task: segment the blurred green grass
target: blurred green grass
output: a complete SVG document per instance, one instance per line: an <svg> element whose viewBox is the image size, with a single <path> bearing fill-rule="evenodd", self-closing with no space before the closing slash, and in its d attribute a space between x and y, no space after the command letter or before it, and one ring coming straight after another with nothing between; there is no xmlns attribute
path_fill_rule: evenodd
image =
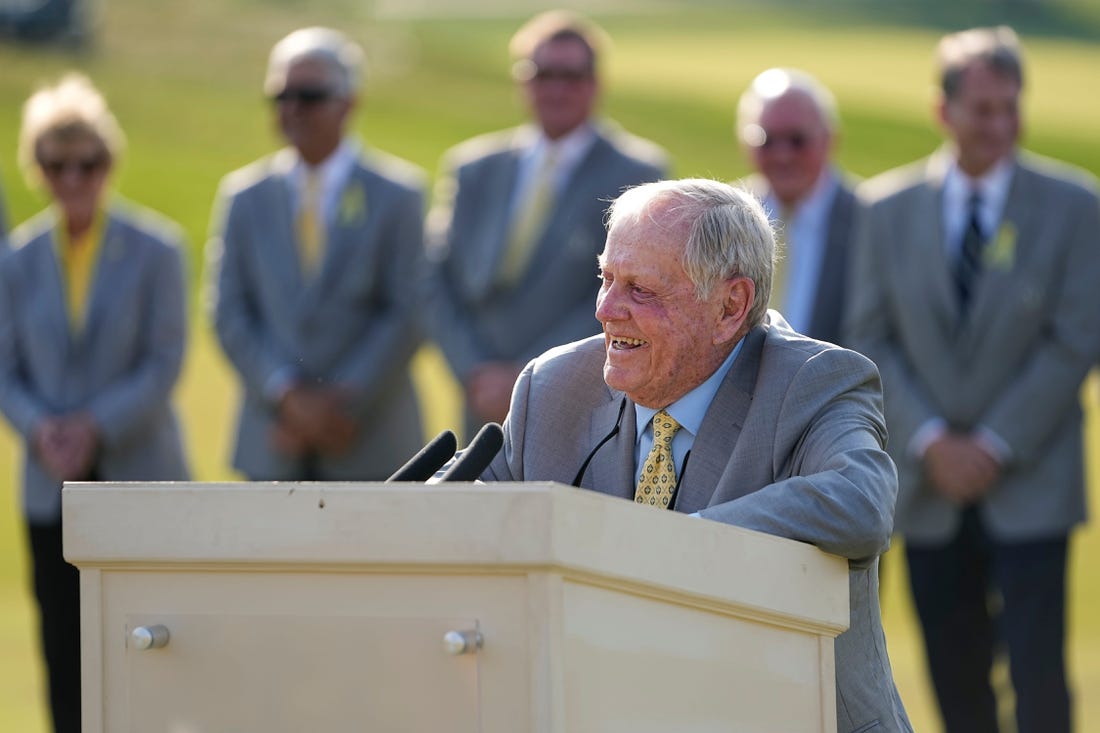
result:
<svg viewBox="0 0 1100 733"><path fill-rule="evenodd" d="M235 479L227 464L236 385L213 341L200 306L201 252L216 184L223 174L269 151L278 144L259 87L271 43L293 28L317 23L338 26L364 44L371 62L356 128L369 143L412 160L432 173L443 150L468 136L517 123L524 115L507 76L506 41L535 3L460 3L437 0L430 15L410 12L434 3L358 2L351 0L192 0L180 4L113 0L104 3L96 43L82 51L0 44L0 142L0 172L10 220L22 221L43 205L42 197L23 186L14 160L20 105L34 87L73 67L87 72L104 91L129 137L130 152L116 180L120 192L181 222L188 236L194 298L191 346L176 400L184 419L195 477L200 480ZM604 111L629 129L663 144L673 154L676 174L735 179L748 171L730 135L735 97L756 73L771 65L801 66L818 76L837 93L842 115L841 164L865 177L928 153L941 139L931 121L933 45L943 31L979 23L1012 22L1022 34L1028 53L1027 147L1100 173L1100 98L1092 92L1100 78L1100 8L1081 2L848 2L816 3L628 2L603 0L592 11L615 39L606 76ZM18 502L18 445L6 427L0 428L0 483L12 489L0 503L0 731L45 731ZM1077 692L1078 731L1100 731L1100 576L1087 563L1100 552L1100 532L1089 526L1073 542L1070 655ZM896 677L918 731L935 728L912 613L904 588L904 569L890 557L883 602ZM426 409L428 434L459 424L457 392L436 351L424 348L415 367ZM1086 393L1090 408L1090 472L1093 498L1099 494L1096 388Z"/></svg>

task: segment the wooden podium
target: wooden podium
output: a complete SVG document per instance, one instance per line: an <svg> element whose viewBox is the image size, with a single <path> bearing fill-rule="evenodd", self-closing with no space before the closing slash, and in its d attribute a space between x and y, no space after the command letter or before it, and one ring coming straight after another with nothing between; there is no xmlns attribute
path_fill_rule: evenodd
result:
<svg viewBox="0 0 1100 733"><path fill-rule="evenodd" d="M83 726L84 732L191 733L376 731L380 733L580 733L836 731L833 638L848 625L848 564L806 545L554 484L106 484L68 484L64 491L64 556L81 571Z"/></svg>

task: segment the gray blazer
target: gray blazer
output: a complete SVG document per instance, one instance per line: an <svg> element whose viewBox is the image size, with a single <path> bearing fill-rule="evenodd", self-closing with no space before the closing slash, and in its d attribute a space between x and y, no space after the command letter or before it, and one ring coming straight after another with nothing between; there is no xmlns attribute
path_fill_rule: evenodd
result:
<svg viewBox="0 0 1100 733"><path fill-rule="evenodd" d="M1081 172L1025 153L1018 157L999 235L985 249L990 257L977 283L967 320L962 326L943 238L942 187L951 160L945 152L869 181L859 190L868 207L857 243L848 325L850 343L878 363L885 387L887 421L893 437L890 451L900 471L897 529L908 538L927 543L943 543L956 532L961 510L931 489L909 447L916 431L930 418L942 417L950 427L966 430L985 425L1005 441L1012 454L1000 480L979 508L987 528L998 540L1019 541L1063 535L1085 517L1080 384L1100 351L1100 211L1093 184Z"/></svg>
<svg viewBox="0 0 1100 733"><path fill-rule="evenodd" d="M549 217L549 223L536 248L525 276L514 287L504 288L495 280L508 236L511 201L521 156L536 140L535 128L527 126L474 138L446 153L429 225L433 264L431 279L431 329L457 378L464 381L474 367L483 362L500 360L524 363L547 349L597 333L601 329L593 314L598 285L596 258L605 243L604 213L612 200L627 187L663 178L668 166L664 152L655 145L610 126L597 127L597 139L575 170Z"/></svg>
<svg viewBox="0 0 1100 733"><path fill-rule="evenodd" d="M878 608L877 558L889 546L897 486L895 468L883 448L886 438L877 371L868 360L855 353L795 334L773 310L767 323L751 331L704 418L682 476L675 511L700 513L707 518L809 543L850 560L850 629L836 639L838 731L911 731L893 681ZM630 500L634 494L636 414L628 398L603 383L604 339L596 337L549 351L527 365L519 379L505 426L505 445L482 478L501 481L543 480L571 483L590 452L608 435L615 434L593 457L579 485Z"/></svg>
<svg viewBox="0 0 1100 733"><path fill-rule="evenodd" d="M221 184L213 234L208 246L211 315L220 341L244 388L232 465L255 480L294 480L302 477L299 462L275 451L270 438L275 416L269 386L282 375L349 388L349 408L361 427L354 446L345 455L320 459L317 472L327 480L372 480L384 478L420 448L423 437L418 404L408 366L421 340L416 318L417 296L414 286L423 255L423 175L406 162L373 151L364 155L350 176L333 221L329 223L324 258L315 277L306 279L300 268L288 177L296 158L292 150L284 150L228 175Z"/></svg>
<svg viewBox="0 0 1100 733"><path fill-rule="evenodd" d="M48 416L83 410L90 412L101 430L101 445L95 469L102 480L186 480L188 476L179 428L169 399L180 372L186 340L186 301L179 229L149 212L114 206L108 214L83 332L75 338L71 333L53 235L56 222L51 211L37 216L12 233L13 252L0 259L0 409L24 440L24 511L31 524L48 524L60 521L61 484L48 476L28 446L37 424Z"/></svg>

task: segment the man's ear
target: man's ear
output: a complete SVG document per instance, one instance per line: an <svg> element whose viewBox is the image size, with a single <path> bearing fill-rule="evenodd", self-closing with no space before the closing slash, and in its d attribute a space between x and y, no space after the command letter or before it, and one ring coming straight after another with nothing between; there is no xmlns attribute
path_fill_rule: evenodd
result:
<svg viewBox="0 0 1100 733"><path fill-rule="evenodd" d="M937 97L933 105L935 117L941 128L950 129L951 127L949 100L945 95L941 93Z"/></svg>
<svg viewBox="0 0 1100 733"><path fill-rule="evenodd" d="M736 276L725 281L721 284L723 309L715 332L714 343L724 343L737 338L740 334L755 300L755 283L749 278L742 276Z"/></svg>

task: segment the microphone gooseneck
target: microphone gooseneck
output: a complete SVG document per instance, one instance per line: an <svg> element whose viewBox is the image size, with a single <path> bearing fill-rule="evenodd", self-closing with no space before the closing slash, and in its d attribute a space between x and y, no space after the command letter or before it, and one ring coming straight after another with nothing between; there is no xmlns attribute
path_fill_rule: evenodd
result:
<svg viewBox="0 0 1100 733"><path fill-rule="evenodd" d="M385 481L390 482L409 481L414 482L423 482L430 478L455 454L457 447L457 441L454 433L450 430L444 430L434 438Z"/></svg>
<svg viewBox="0 0 1100 733"><path fill-rule="evenodd" d="M440 477L439 482L458 481L472 481L478 479L495 457L503 445L503 432L499 424L492 422L485 424L455 462Z"/></svg>

